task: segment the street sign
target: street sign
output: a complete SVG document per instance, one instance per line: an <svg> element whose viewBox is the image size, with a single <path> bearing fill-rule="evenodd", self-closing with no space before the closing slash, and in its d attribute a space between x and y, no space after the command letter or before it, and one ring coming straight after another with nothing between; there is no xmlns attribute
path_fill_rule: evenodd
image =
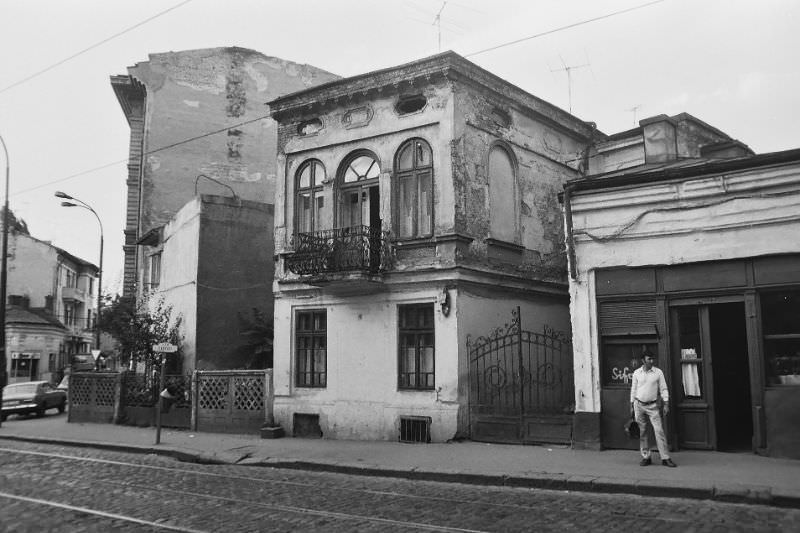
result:
<svg viewBox="0 0 800 533"><path fill-rule="evenodd" d="M159 353L173 353L177 351L177 346L173 344L167 343L157 343L159 344L154 344L152 348L154 352Z"/></svg>
<svg viewBox="0 0 800 533"><path fill-rule="evenodd" d="M97 360L101 353L101 350L98 349L94 349L90 351L95 361L97 361Z"/></svg>

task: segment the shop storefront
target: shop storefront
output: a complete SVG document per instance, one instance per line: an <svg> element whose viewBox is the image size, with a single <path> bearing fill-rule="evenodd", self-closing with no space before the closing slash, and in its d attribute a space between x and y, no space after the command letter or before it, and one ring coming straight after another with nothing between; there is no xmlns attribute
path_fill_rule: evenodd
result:
<svg viewBox="0 0 800 533"><path fill-rule="evenodd" d="M610 448L632 448L638 444L627 439L620 430L629 413L630 378L645 348L658 354L658 365L665 373L670 389L672 411L667 421L669 439L673 448L736 451L752 450L771 455L800 458L800 350L800 253L734 260L691 263L671 266L603 269L594 272L599 348L601 445Z"/></svg>

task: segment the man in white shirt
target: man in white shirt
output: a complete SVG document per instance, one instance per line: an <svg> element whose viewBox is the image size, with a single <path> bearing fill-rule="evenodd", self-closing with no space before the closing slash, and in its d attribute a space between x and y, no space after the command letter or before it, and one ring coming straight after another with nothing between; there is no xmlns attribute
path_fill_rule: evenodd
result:
<svg viewBox="0 0 800 533"><path fill-rule="evenodd" d="M660 457L664 466L673 467L677 466L670 457L666 438L658 405L659 394L663 403L663 415L667 415L669 411L669 394L663 372L658 368L654 366L654 355L647 350L642 355L643 365L634 371L632 378L632 383L630 396L631 416L635 418L640 430L640 448L642 459L639 466L646 466L651 464L651 455L649 441L647 433L647 421L649 420L653 428Z"/></svg>

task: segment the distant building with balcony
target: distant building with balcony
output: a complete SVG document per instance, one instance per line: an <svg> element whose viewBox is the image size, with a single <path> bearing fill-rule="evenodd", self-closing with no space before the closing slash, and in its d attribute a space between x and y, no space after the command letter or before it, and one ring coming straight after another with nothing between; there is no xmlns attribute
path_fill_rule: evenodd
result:
<svg viewBox="0 0 800 533"><path fill-rule="evenodd" d="M56 380L68 365L72 354L89 352L93 345L96 313L98 267L50 243L17 231L11 231L9 235L8 276L8 319L7 330L9 377L10 381L46 379Z"/></svg>
<svg viewBox="0 0 800 533"><path fill-rule="evenodd" d="M505 81L450 51L414 62L320 85L270 101L271 116L278 122L278 169L275 208L275 417L291 434L362 439L444 441L460 435L493 442L570 441L573 402L572 354L567 339L570 326L564 238L557 194L567 180L577 177L593 137L606 137L591 125Z"/></svg>

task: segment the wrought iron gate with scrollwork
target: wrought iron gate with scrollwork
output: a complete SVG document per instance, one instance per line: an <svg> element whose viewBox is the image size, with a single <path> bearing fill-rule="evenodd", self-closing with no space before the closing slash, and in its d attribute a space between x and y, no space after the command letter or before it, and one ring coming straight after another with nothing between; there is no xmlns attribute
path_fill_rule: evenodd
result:
<svg viewBox="0 0 800 533"><path fill-rule="evenodd" d="M570 442L574 391L571 343L567 335L545 326L543 334L522 330L520 312L518 306L512 313L512 322L492 331L489 335L467 340L470 370L469 402L470 410L470 433L473 440L497 442Z"/></svg>

